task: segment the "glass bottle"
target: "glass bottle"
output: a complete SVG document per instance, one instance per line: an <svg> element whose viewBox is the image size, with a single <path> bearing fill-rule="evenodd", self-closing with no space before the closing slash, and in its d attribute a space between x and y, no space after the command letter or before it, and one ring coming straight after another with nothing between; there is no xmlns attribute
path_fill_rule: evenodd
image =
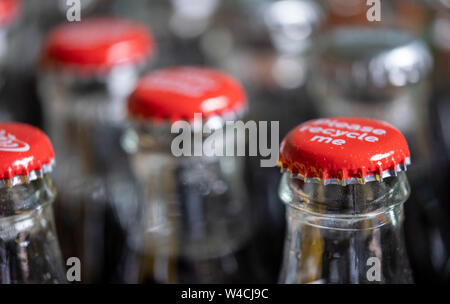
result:
<svg viewBox="0 0 450 304"><path fill-rule="evenodd" d="M283 175L279 193L287 208L286 216L288 221L282 270L280 276L280 283L412 283L412 275L407 256L403 232L403 204L408 198L410 190L405 171L410 158L406 140L398 130L386 123L369 119L341 117L336 118L312 120L293 129L282 142L280 152L280 166L286 171Z"/></svg>
<svg viewBox="0 0 450 304"><path fill-rule="evenodd" d="M54 0L42 0L38 1L30 0L25 0L15 1L8 0L0 2L5 3L18 2L20 7L20 13L11 28L8 38L8 51L5 58L4 64L7 75L5 83L5 90L4 95L9 108L14 112L14 120L26 122L36 126L43 126L42 110L36 88L37 79L36 64L44 37L51 28L62 22L67 21L67 12L70 7L76 6L78 1ZM86 18L96 10L100 2L106 2L102 0L79 0L81 10L80 15L82 19ZM23 108L29 109L23 112Z"/></svg>
<svg viewBox="0 0 450 304"><path fill-rule="evenodd" d="M202 0L198 1L186 0L171 0L170 2L173 10L170 22L170 26L172 30L177 36L185 38L192 38L201 35L208 27L211 17L216 10L221 0Z"/></svg>
<svg viewBox="0 0 450 304"><path fill-rule="evenodd" d="M213 69L190 66L184 66L158 70L142 77L129 100L129 114L133 119L133 127L124 135L123 146L131 155L133 168L142 192L141 206L143 215L141 229L142 239L136 249L141 257L139 282L151 283L229 283L257 281L257 276L253 271L258 259L246 249L252 233L249 206L243 180L243 158L234 156L220 156L214 153L208 156L197 150L210 134L202 133L208 125L211 132L220 138L214 143L219 150L229 145L243 144L242 134L235 137L219 137L225 126L225 120L240 117L246 106L245 94L238 82L230 76ZM174 140L181 135L169 124L176 121L189 129L182 131L194 145L193 149L188 142L183 143L183 155L173 151Z"/></svg>
<svg viewBox="0 0 450 304"><path fill-rule="evenodd" d="M153 34L158 42L158 60L155 65L158 67L164 67L185 64L194 64L205 65L205 55L201 47L201 42L202 38L209 30L215 21L215 14L221 1L219 0L162 0L140 1L109 0L104 2L107 6L105 11L112 15L131 19L147 25L152 29Z"/></svg>
<svg viewBox="0 0 450 304"><path fill-rule="evenodd" d="M46 135L34 127L18 123L0 123L0 280L0 284L29 283L66 283L66 276L61 256L54 224L52 205L55 197L55 190L50 174L54 161L54 153L50 142Z"/></svg>
<svg viewBox="0 0 450 304"><path fill-rule="evenodd" d="M250 87L255 90L250 91L252 104L250 105L249 118L258 121L279 121L279 132L282 136L298 124L309 119L314 116L314 107L305 89L304 85L309 74L310 50L313 42L320 30L324 19L322 8L316 1L302 0L284 0L263 3L258 5L256 17L263 21L262 27L266 33L267 46L251 46L248 70L256 70L249 80ZM265 258L265 265L272 272L271 282L276 282L281 264L281 260L283 247L282 238L285 232L285 211L277 196L280 179L279 171L276 167L268 168L260 167L260 159L253 157L248 157L250 186L252 197L255 202L256 221L258 229L257 244L261 246L260 252Z"/></svg>
<svg viewBox="0 0 450 304"><path fill-rule="evenodd" d="M283 0L279 1L263 0L235 0L225 2L218 12L214 26L203 36L201 45L209 63L228 71L239 78L244 84L249 97L249 108L248 119L256 121L279 121L279 134L285 134L297 124L314 116L314 107L307 95L304 85L309 74L310 48L323 23L323 14L321 6L316 1L304 0ZM257 231L254 242L259 251L269 275L267 282L276 282L280 265L285 223L283 206L280 202L277 195L280 176L277 167L260 167L260 157L246 157L246 178L249 192L252 198L254 223Z"/></svg>
<svg viewBox="0 0 450 304"><path fill-rule="evenodd" d="M13 120L17 114L17 109L7 97L7 92L5 92L5 88L7 80L7 66L8 60L7 56L10 48L10 37L12 25L13 25L21 11L21 2L17 0L1 1L0 4L0 121L6 121Z"/></svg>
<svg viewBox="0 0 450 304"><path fill-rule="evenodd" d="M431 88L429 78L433 62L429 49L420 39L404 31L385 28L378 29L358 27L354 28L344 27L329 32L321 37L316 44L308 87L317 105L320 116L327 117L352 115L377 119L389 122L400 129L408 141L415 161L410 168L409 179L412 185L412 196L405 208L406 215L405 226L407 247L415 277L418 282L436 279L429 276L430 270L434 268L433 261L438 257L444 258L441 247L445 246L439 227L439 215L442 211L432 183L424 182L424 176L432 181L431 154L429 107Z"/></svg>
<svg viewBox="0 0 450 304"><path fill-rule="evenodd" d="M434 92L431 105L430 118L433 142L432 143L433 151L432 159L434 172L432 181L435 186L441 207L440 212L435 215L440 218L439 224L442 237L445 241L445 247L438 243L435 245L440 246L441 251L435 251L439 254L431 260L433 266L427 268L429 273L428 277L434 276L440 278L434 281L447 283L450 282L450 224L446 219L450 213L449 202L450 160L450 143L448 134L450 134L450 126L448 118L450 114L450 93L449 89L450 75L449 71L450 57L450 40L449 36L450 24L450 2L442 0L443 1L430 1L430 4L434 6L435 12L435 16L431 28L432 45L434 49L435 61L434 77L433 81L434 87Z"/></svg>
<svg viewBox="0 0 450 304"><path fill-rule="evenodd" d="M169 7L170 13L166 26L171 31L167 33L166 49L167 51L162 60L170 65L191 64L196 64L201 65L205 64L206 59L202 45L202 41L205 35L209 35L214 24L219 6L224 1L218 0L169 0ZM177 52L180 48L185 49L183 53Z"/></svg>
<svg viewBox="0 0 450 304"><path fill-rule="evenodd" d="M450 3L444 1L432 1L431 3L434 10L434 18L430 26L430 41L434 51L436 65L435 63L434 80L435 86L440 90L446 90L450 81L450 75L449 71L450 63L450 36L449 32L450 26Z"/></svg>
<svg viewBox="0 0 450 304"><path fill-rule="evenodd" d="M121 187L130 188L133 181L127 179L127 160L119 145L125 114L125 102L145 64L154 51L153 40L147 28L137 23L123 19L111 17L86 18L81 22L60 25L49 33L43 47L41 59L41 74L39 78L39 91L44 109L45 125L54 144L56 153L66 161L55 171L56 185L60 194L56 203L57 225L61 235L61 243L64 256L75 256L80 258L83 268L83 282L103 282L111 279L107 272L115 271L120 263L116 259L121 260L121 243L126 242L127 230L120 225L127 222L116 209L118 201L122 202L122 198L113 196L113 187L109 183L118 184L117 175L123 176Z"/></svg>
<svg viewBox="0 0 450 304"><path fill-rule="evenodd" d="M21 1L17 0L8 0L6 1L2 1L0 5L0 61L1 63L0 67L4 68L3 67L6 63L4 62L8 49L8 33L11 26L16 20L20 14L21 10ZM3 75L1 75L1 85L4 82Z"/></svg>
<svg viewBox="0 0 450 304"><path fill-rule="evenodd" d="M406 136L414 152L417 152L422 159L426 154L423 136L427 129L427 115L430 90L429 76L433 62L429 49L421 40L404 31L391 29L377 29L365 27L343 27L331 31L321 36L314 48L313 62L311 70L311 77L308 83L309 89L316 103L321 116L341 116L345 115L364 116L387 121L400 129Z"/></svg>
<svg viewBox="0 0 450 304"><path fill-rule="evenodd" d="M310 106L305 100L302 89L307 77L310 49L313 40L319 31L323 20L323 13L320 6L315 1L305 0L285 0L281 1L261 1L261 3L241 1L231 2L220 12L223 19L230 21L227 23L218 21L211 33L206 33L201 45L208 58L208 62L227 70L238 76L244 82L252 100L250 100L250 117L260 120L280 120L281 131L289 131L298 121L298 115L304 117L310 115Z"/></svg>

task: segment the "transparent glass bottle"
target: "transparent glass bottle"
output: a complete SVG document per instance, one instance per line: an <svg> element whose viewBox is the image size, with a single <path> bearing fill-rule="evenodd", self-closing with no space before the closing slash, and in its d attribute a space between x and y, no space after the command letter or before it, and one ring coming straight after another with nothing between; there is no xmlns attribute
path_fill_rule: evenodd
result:
<svg viewBox="0 0 450 304"><path fill-rule="evenodd" d="M50 174L53 161L53 151L50 143L46 136L36 128L26 125L14 123L0 123L0 157L1 161L0 200L0 283L4 284L25 283L66 283L66 276L57 238L54 222L52 206L56 192ZM28 161L28 168L23 165Z"/></svg>
<svg viewBox="0 0 450 304"><path fill-rule="evenodd" d="M116 16L120 16L138 21L149 26L158 42L158 60L156 63L157 67L162 67L173 66L183 64L206 64L205 59L205 55L201 47L201 40L205 33L207 33L215 20L215 13L221 0L168 0L134 1L113 0L111 1L103 1L108 4L107 13Z"/></svg>
<svg viewBox="0 0 450 304"><path fill-rule="evenodd" d="M223 68L238 76L245 84L251 98L250 103L250 116L255 119L262 120L280 120L281 130L289 131L298 121L298 115L307 116L310 112L310 106L304 96L302 89L308 75L310 49L314 39L320 30L323 20L323 13L320 6L315 1L305 0L286 0L282 1L260 1L261 3L241 1L237 1L224 8L222 14L222 19L229 20L228 23L218 21L213 29L205 35L201 45L210 63Z"/></svg>
<svg viewBox="0 0 450 304"><path fill-rule="evenodd" d="M202 0L198 1L184 0L172 0L170 1L172 8L172 15L170 19L170 27L174 34L182 38L192 38L197 37L205 32L208 28L211 16L214 14L221 0Z"/></svg>
<svg viewBox="0 0 450 304"><path fill-rule="evenodd" d="M188 125L195 112L203 116L203 123L210 126L213 133L222 132L225 125L224 114L229 118L238 117L246 103L241 87L226 75L214 70L195 67L178 67L153 72L144 77L139 83L129 102L130 115L135 119L133 128L129 130L123 140L123 145L131 154L133 170L141 188L142 224L140 229L143 235L137 249L141 258L139 281L146 283L233 283L257 280L254 271L254 265L257 261L247 248L252 232L249 207L243 179L243 158L234 156L174 156L172 148L173 141L179 134L171 133L170 120L178 118L185 119ZM209 136L202 134L201 119L192 122L192 133L187 134L193 143L200 138L204 140ZM218 102L215 116L202 109L202 104L223 98L230 101L227 106ZM219 146L235 145L244 139L241 135L236 138L220 139Z"/></svg>
<svg viewBox="0 0 450 304"><path fill-rule="evenodd" d="M7 1L0 2L0 121L9 121L13 120L17 114L17 108L7 97L7 93L5 89L7 78L8 52L12 50L10 48L11 36L11 29L21 11L21 2L18 0L11 0Z"/></svg>
<svg viewBox="0 0 450 304"><path fill-rule="evenodd" d="M20 14L21 10L21 1L17 0L9 0L7 1L3 1L0 5L0 64L1 69L6 63L4 62L8 49L8 33L11 26L16 20ZM0 79L3 84L4 79ZM5 76L1 75L2 78Z"/></svg>
<svg viewBox="0 0 450 304"><path fill-rule="evenodd" d="M343 27L331 31L321 37L315 46L313 53L311 75L308 84L309 90L317 105L320 116L363 116L386 121L398 127L408 139L412 149L421 159L426 159L428 154L425 136L428 129L427 118L430 89L429 76L433 62L430 51L423 41L404 31L384 28L380 29L365 27Z"/></svg>
<svg viewBox="0 0 450 304"><path fill-rule="evenodd" d="M436 61L433 80L436 87L441 90L446 90L450 79L449 69L450 63L450 36L449 32L450 26L450 4L446 1L431 1L430 4L434 10L434 17L430 25L430 36L431 44L434 50L435 60Z"/></svg>
<svg viewBox="0 0 450 304"><path fill-rule="evenodd" d="M9 34L7 43L8 49L4 63L7 75L5 83L4 99L13 115L13 120L26 122L36 126L43 127L43 123L42 110L36 88L37 79L36 66L43 40L48 31L59 23L68 21L67 14L68 10L78 4L78 1L55 0L43 0L39 1L29 0L18 0L12 1L9 0L0 2L5 3L16 2L20 4L20 13L17 19L12 26ZM98 8L97 4L110 1L96 0L83 0L79 2L81 9L80 15L82 19L86 18L90 15ZM22 111L25 107L28 111Z"/></svg>
<svg viewBox="0 0 450 304"><path fill-rule="evenodd" d="M83 282L103 282L111 279L109 273L119 267L120 249L115 247L125 241L127 228L120 225L125 222L117 212L117 201L122 201L120 197L115 197L111 182L117 186L117 175L122 174L126 188L132 181L127 179L127 159L119 146L120 136L124 126L126 98L132 89L147 61L153 53L153 42L150 33L144 26L127 20L111 17L85 18L81 23L63 24L50 32L43 47L39 83L39 91L44 111L45 125L54 144L56 153L66 161L55 171L56 185L60 194L56 203L57 223L61 236L62 251L65 256L75 256L80 258L83 266ZM107 236L113 230L117 237Z"/></svg>
<svg viewBox="0 0 450 304"><path fill-rule="evenodd" d="M279 132L281 136L285 134L299 123L314 117L314 106L308 96L304 85L309 74L310 50L314 40L320 31L323 21L323 12L320 5L316 1L302 0L283 0L281 1L259 1L249 8L252 12L252 24L261 23L259 28L263 34L259 42L242 36L241 47L246 56L243 63L237 66L248 74L246 85L250 94L249 119L257 121L279 121ZM259 250L264 258L266 267L271 273L270 282L276 282L281 264L281 259L283 246L282 237L285 232L285 215L284 205L280 202L277 194L280 177L279 171L277 167L268 168L260 166L260 159L256 157L247 157L248 167L248 183L254 205L255 221L258 231L256 244L261 247Z"/></svg>
<svg viewBox="0 0 450 304"><path fill-rule="evenodd" d="M280 152L280 165L287 171L283 175L279 191L280 198L286 205L287 228L282 269L280 276L280 283L413 283L413 278L406 251L403 228L403 204L410 196L410 187L404 170L409 162L409 154L406 142L400 132L389 125L369 119L341 118L325 120L315 120L302 124L289 133L284 140ZM332 135L333 141L321 138L320 133ZM374 135L365 142L362 138L370 134Z"/></svg>
<svg viewBox="0 0 450 304"><path fill-rule="evenodd" d="M362 185L350 185L346 186L336 185L307 184L297 179L290 178L288 173L284 173L280 188L280 197L286 204L288 226L280 283L370 283L367 277L371 264L366 264L372 256L381 260L381 273L380 280L374 283L412 283L412 274L407 257L402 225L404 216L403 204L408 198L410 191L406 175L403 171L396 177L390 177L381 182L372 182Z"/></svg>
<svg viewBox="0 0 450 304"><path fill-rule="evenodd" d="M400 129L407 139L411 149L414 161L409 171L412 193L411 198L405 208L407 216L405 222L406 240L411 263L417 282L430 281L429 270L433 268L433 260L445 258L442 249L444 242L439 226L439 215L442 211L436 195L433 183L424 182L424 175L429 180L434 179L431 164L432 147L429 114L431 85L429 80L433 61L430 51L423 41L404 31L386 28L353 28L346 27L333 30L320 38L315 47L310 80L307 85L317 105L320 116L356 116L367 117L386 121Z"/></svg>

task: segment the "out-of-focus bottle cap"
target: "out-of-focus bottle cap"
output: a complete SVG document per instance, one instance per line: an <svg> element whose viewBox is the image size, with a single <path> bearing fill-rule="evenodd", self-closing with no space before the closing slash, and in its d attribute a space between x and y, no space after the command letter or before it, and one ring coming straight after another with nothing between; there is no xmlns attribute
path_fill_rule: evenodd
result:
<svg viewBox="0 0 450 304"><path fill-rule="evenodd" d="M365 118L339 117L313 120L302 124L291 131L282 141L280 150L279 167L305 182L315 182L325 184L337 184L341 185L356 184L362 184L374 181L381 181L385 178L395 176L401 171L405 171L410 162L410 153L406 140L399 130L387 123L380 121Z"/></svg>
<svg viewBox="0 0 450 304"><path fill-rule="evenodd" d="M43 64L47 66L54 66L66 68L72 68L78 71L95 73L107 70L120 65L131 64L139 64L145 62L154 52L154 41L152 35L146 27L132 21L111 17L97 17L93 18L86 18L79 22L67 23L59 26L50 32L45 41L42 57Z"/></svg>
<svg viewBox="0 0 450 304"><path fill-rule="evenodd" d="M20 123L0 123L0 187L11 187L16 185L30 182L37 179L42 178L43 174L50 172L54 161L54 151L51 143L48 137L40 130L32 126Z"/></svg>
<svg viewBox="0 0 450 304"><path fill-rule="evenodd" d="M190 66L180 66L155 71L148 74L141 79L129 99L128 106L129 113L132 118L144 120L166 120L173 121L182 120L193 121L195 113L201 113L204 119L216 116L228 118L239 116L246 109L247 101L246 95L241 85L235 78L221 71L209 68Z"/></svg>
<svg viewBox="0 0 450 304"><path fill-rule="evenodd" d="M0 1L0 26L4 26L7 25L13 21L19 14L21 7L21 1L19 0L4 0Z"/></svg>
<svg viewBox="0 0 450 304"><path fill-rule="evenodd" d="M325 81L335 83L335 87L350 88L354 89L371 87L375 88L394 87L400 87L417 83L427 77L432 67L432 57L429 50L423 41L404 31L379 28L374 29L362 27L356 28L343 27L331 31L319 39L314 50L314 58L312 70L316 81L321 82Z"/></svg>

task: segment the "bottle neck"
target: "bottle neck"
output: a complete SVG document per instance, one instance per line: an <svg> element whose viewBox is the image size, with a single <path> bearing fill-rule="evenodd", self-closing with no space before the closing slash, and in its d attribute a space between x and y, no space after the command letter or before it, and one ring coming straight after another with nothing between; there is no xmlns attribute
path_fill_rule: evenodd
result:
<svg viewBox="0 0 450 304"><path fill-rule="evenodd" d="M305 183L299 179L294 178L290 178L288 174L283 175L280 187L280 197L285 203L294 208L307 212L320 214L324 216L328 216L342 218L371 216L375 213L381 213L406 201L410 192L409 184L405 172L400 172L397 177L386 178L381 182L372 182L364 184L352 184L344 187L340 185L324 185L316 183Z"/></svg>
<svg viewBox="0 0 450 304"><path fill-rule="evenodd" d="M42 70L39 79L38 88L39 94L43 102L43 109L47 127L50 131L51 135L70 123L71 132L79 129L83 130L88 127L93 129L100 124L103 125L120 125L124 122L126 114L126 99L132 91L137 81L141 68L140 66L130 65L124 65L113 68L106 73L102 73L91 75L83 75L69 69L67 71L54 68L50 68L46 70ZM85 132L93 133L91 129Z"/></svg>
<svg viewBox="0 0 450 304"><path fill-rule="evenodd" d="M175 123L182 123L176 127L169 120L159 123L131 121L130 125L124 133L121 139L121 145L124 150L131 154L138 152L146 152L167 154L170 157L174 157L181 161L221 162L219 161L228 156L243 156L242 147L245 147L246 137L246 133L237 132L233 134L234 130L228 131L225 125L225 119L218 116L215 116L206 120L199 122L189 123L179 121Z"/></svg>
<svg viewBox="0 0 450 304"><path fill-rule="evenodd" d="M9 188L0 188L0 260L2 264L0 275L0 283L65 283L65 273L54 226L53 213L51 205L54 199L55 191L50 176L46 174L44 177L33 181L28 184L19 185Z"/></svg>
<svg viewBox="0 0 450 304"><path fill-rule="evenodd" d="M21 215L50 203L53 202L56 192L51 178L49 174L45 174L43 178L36 179L27 184L23 184L8 188L6 187L0 189L0 221L5 218Z"/></svg>
<svg viewBox="0 0 450 304"><path fill-rule="evenodd" d="M329 283L403 283L412 281L404 243L402 227L403 217L403 204L409 196L410 189L405 173L401 172L397 177L388 178L381 182L373 182L362 185L349 185L345 187L337 185L324 185L312 183L307 184L297 179L290 178L286 173L283 177L280 188L280 197L287 205L287 219L288 225L283 264L280 280L284 283L310 283L314 282Z"/></svg>

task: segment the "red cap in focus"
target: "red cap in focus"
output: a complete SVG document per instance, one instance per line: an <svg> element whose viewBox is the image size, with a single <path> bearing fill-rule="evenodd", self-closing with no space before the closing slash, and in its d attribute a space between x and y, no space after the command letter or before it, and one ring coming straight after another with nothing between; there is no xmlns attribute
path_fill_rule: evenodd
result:
<svg viewBox="0 0 450 304"><path fill-rule="evenodd" d="M214 69L199 67L189 67L176 67L159 70L146 75L138 83L137 87L129 99L128 106L129 113L133 118L176 121L181 120L193 121L195 113L201 113L204 119L215 115L222 116L229 114L238 114L246 108L247 102L246 95L240 83L230 75Z"/></svg>
<svg viewBox="0 0 450 304"><path fill-rule="evenodd" d="M43 52L43 63L49 65L54 65L66 67L71 67L81 71L94 72L100 71L124 64L138 64L143 62L154 53L154 44L152 36L145 26L139 24L134 22L122 19L110 17L98 17L81 20L81 22L77 22L60 25L50 32L45 42Z"/></svg>
<svg viewBox="0 0 450 304"><path fill-rule="evenodd" d="M397 175L398 171L405 171L410 162L410 153L406 140L399 130L387 123L375 120L362 118L339 117L308 121L292 130L282 141L280 151L279 166L306 182L317 182L325 184L362 184L373 181L380 181L384 178Z"/></svg>
<svg viewBox="0 0 450 304"><path fill-rule="evenodd" d="M53 148L49 139L42 131L32 126L20 123L0 123L0 187L5 186L9 187L28 182L42 177L43 174L51 171L52 164L54 163L54 153Z"/></svg>

